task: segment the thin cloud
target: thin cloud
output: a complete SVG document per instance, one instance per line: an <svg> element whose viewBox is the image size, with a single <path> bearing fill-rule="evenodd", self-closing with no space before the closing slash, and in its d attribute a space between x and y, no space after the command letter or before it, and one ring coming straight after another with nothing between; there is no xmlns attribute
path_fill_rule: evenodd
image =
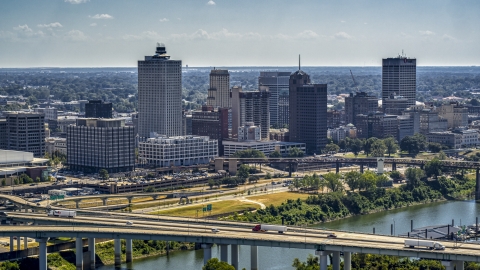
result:
<svg viewBox="0 0 480 270"><path fill-rule="evenodd" d="M90 0L66 0L64 1L72 4L79 4L88 2Z"/></svg>
<svg viewBox="0 0 480 270"><path fill-rule="evenodd" d="M16 27L13 27L14 30L25 33L31 33L34 31L26 24L24 25L20 25Z"/></svg>
<svg viewBox="0 0 480 270"><path fill-rule="evenodd" d="M153 31L145 31L137 35L125 35L121 38L124 40L130 40L128 41L137 40L155 40L153 41L163 40L164 38L160 36L157 32Z"/></svg>
<svg viewBox="0 0 480 270"><path fill-rule="evenodd" d="M108 14L97 14L93 16L89 16L90 18L95 19L113 19L114 17Z"/></svg>
<svg viewBox="0 0 480 270"><path fill-rule="evenodd" d="M55 23L45 24L38 24L37 27L42 28L62 28L63 26L58 22L53 22Z"/></svg>
<svg viewBox="0 0 480 270"><path fill-rule="evenodd" d="M68 40L75 41L83 41L88 39L88 38L82 31L78 30L72 30L67 33L66 34L65 38Z"/></svg>
<svg viewBox="0 0 480 270"><path fill-rule="evenodd" d="M339 21L342 23L346 23L347 22L343 20Z"/></svg>
<svg viewBox="0 0 480 270"><path fill-rule="evenodd" d="M170 20L166 18L163 18L158 21L163 22L167 22Z"/></svg>
<svg viewBox="0 0 480 270"><path fill-rule="evenodd" d="M170 38L174 40L206 40L241 39L259 39L263 36L255 32L239 33L231 32L224 28L217 32L212 32L210 33L202 29L198 29L198 30L191 34L173 34Z"/></svg>
<svg viewBox="0 0 480 270"><path fill-rule="evenodd" d="M25 38L40 37L44 37L45 35L45 33L41 31L36 32L31 29L27 24L23 25L18 25L17 27L13 27L13 30L15 30L17 38Z"/></svg>
<svg viewBox="0 0 480 270"><path fill-rule="evenodd" d="M216 4L213 0L209 0L207 3L207 5L216 5Z"/></svg>
<svg viewBox="0 0 480 270"><path fill-rule="evenodd" d="M90 26L92 27L96 27L97 25L97 23L91 23Z"/></svg>
<svg viewBox="0 0 480 270"><path fill-rule="evenodd" d="M425 36L432 36L436 35L435 32L434 32L427 30L423 31L421 30L419 31L420 35Z"/></svg>
<svg viewBox="0 0 480 270"><path fill-rule="evenodd" d="M339 39L352 39L352 35L351 37L348 33L344 32L339 32L335 34L334 33L334 38Z"/></svg>
<svg viewBox="0 0 480 270"><path fill-rule="evenodd" d="M448 41L458 41L458 39L452 36L446 34L445 33L442 37L443 40Z"/></svg>

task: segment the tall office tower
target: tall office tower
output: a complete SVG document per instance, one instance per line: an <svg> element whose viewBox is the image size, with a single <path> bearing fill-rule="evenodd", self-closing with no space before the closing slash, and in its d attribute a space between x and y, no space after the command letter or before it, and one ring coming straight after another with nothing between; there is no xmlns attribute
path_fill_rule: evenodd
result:
<svg viewBox="0 0 480 270"><path fill-rule="evenodd" d="M7 149L8 140L7 133L7 122L5 118L0 118L0 149Z"/></svg>
<svg viewBox="0 0 480 270"><path fill-rule="evenodd" d="M208 90L207 105L215 107L227 108L231 108L230 87L230 78L228 70L219 70L215 69L210 71L210 87Z"/></svg>
<svg viewBox="0 0 480 270"><path fill-rule="evenodd" d="M67 127L67 156L68 164L72 170L76 170L90 172L97 172L102 169L106 169L110 173L130 171L134 170L135 160L135 140L134 127L125 126L125 119L107 119L85 118L81 118L77 120L76 126L71 125Z"/></svg>
<svg viewBox="0 0 480 270"><path fill-rule="evenodd" d="M108 102L104 102L101 100L89 100L85 105L85 117L88 118L112 118L112 103Z"/></svg>
<svg viewBox="0 0 480 270"><path fill-rule="evenodd" d="M45 131L44 114L38 113L14 112L6 112L6 123L7 131L6 133L7 141L6 145L8 150L24 151L33 153L35 157L42 157L45 153Z"/></svg>
<svg viewBox="0 0 480 270"><path fill-rule="evenodd" d="M402 96L408 100L407 107L416 105L416 59L407 58L402 56L399 56L395 58L387 58L382 60L382 104L384 111L388 106L388 100L392 94L395 96Z"/></svg>
<svg viewBox="0 0 480 270"><path fill-rule="evenodd" d="M278 118L277 125L280 127L284 127L286 124L288 127L289 121L289 97L288 93L284 93L279 96L278 101Z"/></svg>
<svg viewBox="0 0 480 270"><path fill-rule="evenodd" d="M263 87L258 91L249 91L243 92L241 87L232 87L232 138L238 138L238 131L239 127L243 126L248 122L252 122L256 126L260 127L261 131L261 140L269 140L270 117L269 116L269 92L267 87Z"/></svg>
<svg viewBox="0 0 480 270"><path fill-rule="evenodd" d="M45 122L48 122L50 120L57 120L58 118L58 112L57 108L52 107L48 107L46 108L35 108L34 111L35 112L44 114L45 118L44 117Z"/></svg>
<svg viewBox="0 0 480 270"><path fill-rule="evenodd" d="M350 123L356 126L356 115L363 114L367 115L372 112L373 113L378 110L378 102L377 97L370 96L365 92L358 92L354 95L352 92L348 97L345 98L345 107L346 123L348 124Z"/></svg>
<svg viewBox="0 0 480 270"><path fill-rule="evenodd" d="M287 122L282 122L286 118L281 116L280 100L280 96L284 95L288 96L290 72L260 72L260 75L258 79L258 87L265 86L269 87L270 97L269 103L270 119L270 124L276 126L282 126L289 123L287 119Z"/></svg>
<svg viewBox="0 0 480 270"><path fill-rule="evenodd" d="M138 61L138 105L139 115L138 128L139 136L147 139L152 131L162 135L171 136L175 136L182 135L182 92L182 62L179 60L171 60L165 49L165 45L157 43L156 54L152 56L146 56L144 61Z"/></svg>
<svg viewBox="0 0 480 270"><path fill-rule="evenodd" d="M228 108L214 108L213 106L203 105L201 111L194 111L192 114L192 134L200 136L209 136L210 139L214 139L218 141L218 151L220 156L223 156L223 146L222 141L228 138Z"/></svg>
<svg viewBox="0 0 480 270"><path fill-rule="evenodd" d="M289 120L290 142L306 143L306 150L308 154L320 153L327 143L327 84L311 84L309 75L302 71L299 66L299 70L295 72L290 76L289 85Z"/></svg>

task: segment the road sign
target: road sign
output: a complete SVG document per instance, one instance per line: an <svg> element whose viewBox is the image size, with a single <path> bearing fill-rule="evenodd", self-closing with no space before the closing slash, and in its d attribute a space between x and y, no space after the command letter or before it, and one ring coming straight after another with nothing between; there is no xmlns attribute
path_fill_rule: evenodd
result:
<svg viewBox="0 0 480 270"><path fill-rule="evenodd" d="M207 211L212 211L212 204L208 204L207 207Z"/></svg>
<svg viewBox="0 0 480 270"><path fill-rule="evenodd" d="M203 212L206 212L207 211L207 207L203 207Z"/></svg>

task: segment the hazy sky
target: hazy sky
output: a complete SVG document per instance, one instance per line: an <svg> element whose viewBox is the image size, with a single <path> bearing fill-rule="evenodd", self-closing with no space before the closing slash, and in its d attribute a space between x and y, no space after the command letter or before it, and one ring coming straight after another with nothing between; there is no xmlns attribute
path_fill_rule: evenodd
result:
<svg viewBox="0 0 480 270"><path fill-rule="evenodd" d="M181 59L186 66L293 66L297 64L298 54L302 54L302 65L315 66L380 66L382 58L397 56L403 50L407 56L417 58L418 65L480 65L480 0L298 0L294 1L278 0L45 0L0 0L0 67L64 67L137 66L136 61L154 53L156 42L164 42L172 59Z"/></svg>

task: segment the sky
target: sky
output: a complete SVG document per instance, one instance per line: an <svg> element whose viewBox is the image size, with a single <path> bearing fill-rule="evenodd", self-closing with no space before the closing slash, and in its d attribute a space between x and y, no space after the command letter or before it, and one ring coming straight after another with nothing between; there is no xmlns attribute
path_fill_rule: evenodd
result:
<svg viewBox="0 0 480 270"><path fill-rule="evenodd" d="M183 65L208 67L235 66L296 66L300 53L303 66L380 66L382 58L395 57L402 53L408 57L416 57L418 66L461 66L480 65L480 1L475 0L278 0L47 0L0 0L0 68L23 67L133 67L147 55L153 55L157 41L164 43L172 59L181 60Z"/></svg>

